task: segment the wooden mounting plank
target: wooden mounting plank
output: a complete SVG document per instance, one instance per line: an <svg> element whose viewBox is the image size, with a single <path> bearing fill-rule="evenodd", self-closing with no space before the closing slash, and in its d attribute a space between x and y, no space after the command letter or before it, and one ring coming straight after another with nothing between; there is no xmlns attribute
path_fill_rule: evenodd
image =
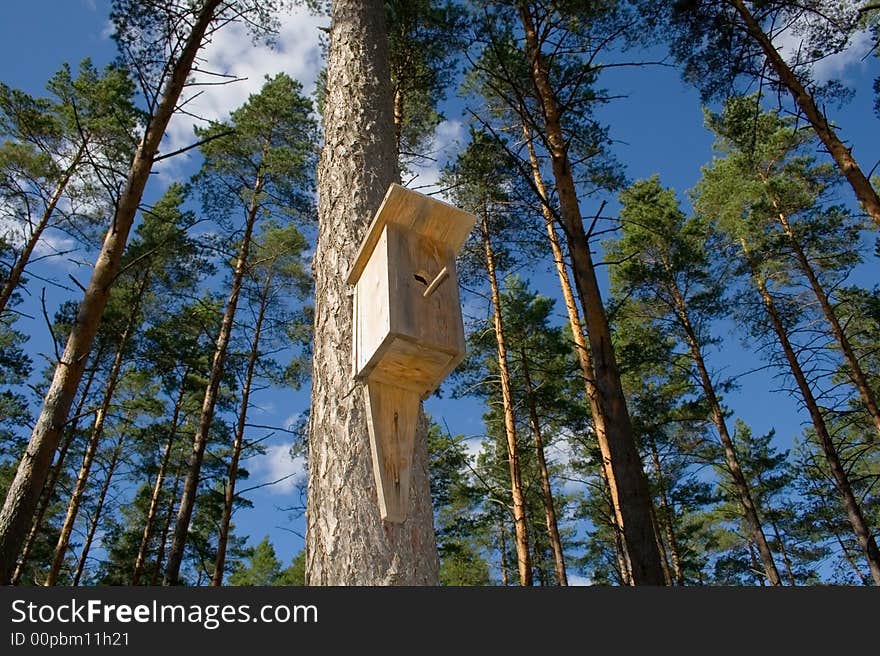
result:
<svg viewBox="0 0 880 656"><path fill-rule="evenodd" d="M380 237L383 227L388 224L397 224L407 229L426 236L448 248L450 253L458 253L476 221L474 216L442 201L393 183L389 188L380 206L354 259L347 277L348 284L356 284Z"/></svg>
<svg viewBox="0 0 880 656"><path fill-rule="evenodd" d="M410 480L414 444L420 404L419 393L369 379L364 388L372 461L381 518L392 523L401 523L405 521L409 502Z"/></svg>

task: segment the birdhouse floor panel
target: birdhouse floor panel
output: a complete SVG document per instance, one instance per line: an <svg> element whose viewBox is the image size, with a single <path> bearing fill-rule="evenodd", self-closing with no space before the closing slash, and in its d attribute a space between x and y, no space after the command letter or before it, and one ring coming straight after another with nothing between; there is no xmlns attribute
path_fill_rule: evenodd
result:
<svg viewBox="0 0 880 656"><path fill-rule="evenodd" d="M426 347L405 336L390 335L368 364L358 374L358 378L382 382L419 393L423 397L429 395L460 360L460 355L442 349Z"/></svg>

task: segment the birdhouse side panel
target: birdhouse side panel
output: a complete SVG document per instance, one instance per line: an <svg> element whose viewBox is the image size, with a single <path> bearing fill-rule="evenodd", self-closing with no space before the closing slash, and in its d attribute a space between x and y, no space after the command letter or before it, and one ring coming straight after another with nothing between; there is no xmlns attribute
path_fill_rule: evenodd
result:
<svg viewBox="0 0 880 656"><path fill-rule="evenodd" d="M391 299L389 287L388 264L388 237L387 230L383 230L372 254L362 272L355 289L354 312L354 324L356 333L354 343L355 373L360 377L367 376L380 358L390 339L390 311Z"/></svg>

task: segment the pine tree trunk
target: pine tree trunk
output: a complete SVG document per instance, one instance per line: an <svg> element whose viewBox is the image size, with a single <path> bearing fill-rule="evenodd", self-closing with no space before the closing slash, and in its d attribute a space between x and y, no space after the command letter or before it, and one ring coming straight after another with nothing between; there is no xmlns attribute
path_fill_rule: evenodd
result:
<svg viewBox="0 0 880 656"><path fill-rule="evenodd" d="M770 521L774 534L775 539L779 545L780 553L782 557L786 573L790 586L795 586L797 585L793 569L792 563L788 554L783 537L779 530L777 523L771 519Z"/></svg>
<svg viewBox="0 0 880 656"><path fill-rule="evenodd" d="M48 224L75 170L79 165L86 150L88 141L84 141L80 146L71 163L67 168L52 194L40 219L33 228L21 252L9 272L0 292L0 316L4 312L12 295L19 284L22 276L33 252Z"/></svg>
<svg viewBox="0 0 880 656"><path fill-rule="evenodd" d="M559 533L557 516L548 468L546 461L543 436L536 405L531 377L525 353L521 353L522 361L522 371L527 392L525 400L528 406L529 418L539 468L544 509L549 541L554 557L554 562L557 584L561 586L568 586L562 541Z"/></svg>
<svg viewBox="0 0 880 656"><path fill-rule="evenodd" d="M440 578L428 477L427 424L422 413L417 429L413 456L410 501L406 521L400 524L385 523L380 518L372 466L362 385L352 380L352 292L344 279L368 226L391 183L398 180L384 6L380 0L334 0L333 5L323 122L325 143L319 165L318 241L313 264L315 275L315 313L307 511L306 578L308 585L436 585Z"/></svg>
<svg viewBox="0 0 880 656"><path fill-rule="evenodd" d="M851 374L852 380L859 393L877 432L880 434L880 412L875 395L846 335L824 289L798 240L793 231L785 213L781 211L778 201L774 198L772 202L777 211L779 220L787 237L802 271L807 278L833 334L843 353Z"/></svg>
<svg viewBox="0 0 880 656"><path fill-rule="evenodd" d="M139 283L137 293L123 333L120 337L115 357L109 373L102 402L96 413L94 423L72 495L69 501L66 514L56 546L51 565L44 586L51 586L56 584L66 554L69 541L87 485L92 463L97 452L103 434L104 426L120 377L128 343L139 322L141 302L150 277L146 272Z"/></svg>
<svg viewBox="0 0 880 656"><path fill-rule="evenodd" d="M186 380L190 370L186 368L182 375L178 395L173 408L170 429L152 491L147 516L145 520L143 532L132 575L131 585L135 586L139 584L147 556L154 523L156 518L163 485L167 470L173 450L173 446L177 435L178 424L186 389Z"/></svg>
<svg viewBox="0 0 880 656"><path fill-rule="evenodd" d="M664 585L664 578L651 518L651 499L632 429L611 340L611 335L583 223L568 154L568 146L562 128L559 108L551 86L532 16L527 5L521 2L519 9L528 47L532 79L540 101L561 214L572 260L576 286L583 308L595 375L597 397L605 419L613 479L618 487L618 498L623 519L623 531L630 562L633 582L637 585Z"/></svg>
<svg viewBox="0 0 880 656"><path fill-rule="evenodd" d="M106 475L98 498L97 503L80 556L74 576L72 586L78 586L81 578L96 531L113 475L115 471L119 458L121 454L124 441L124 435L117 440L117 444L111 456Z"/></svg>
<svg viewBox="0 0 880 656"><path fill-rule="evenodd" d="M511 495L515 528L515 545L517 554L519 578L521 586L530 586L532 582L532 569L530 560L528 529L525 499L523 492L516 431L516 424L510 380L508 357L503 323L501 302L496 270L494 253L492 248L488 224L488 217L484 215L481 224L481 230L487 273L490 284L494 326L497 345L497 354L500 378L505 433L511 485Z"/></svg>
<svg viewBox="0 0 880 656"><path fill-rule="evenodd" d="M507 556L506 533L504 525L503 517L499 522L500 565L501 575L501 585L505 587L509 585Z"/></svg>
<svg viewBox="0 0 880 656"><path fill-rule="evenodd" d="M668 498L665 480L663 473L661 460L653 437L648 437L648 443L652 459L657 475L657 482L659 494L661 516L658 521L662 524L669 546L673 577L676 585L681 586L685 584L680 552L677 541L672 520L673 514Z"/></svg>
<svg viewBox="0 0 880 656"><path fill-rule="evenodd" d="M658 519L656 514L656 510L652 503L652 511L651 516L655 535L655 539L661 560L661 564L666 586L673 586L673 576L670 567L668 557L661 533Z"/></svg>
<svg viewBox="0 0 880 656"><path fill-rule="evenodd" d="M555 227L555 221L549 206L549 198L528 127L523 122L523 131L528 150L534 183L539 195L549 242L566 309L584 384L585 395L589 403L592 422L601 455L602 478L608 490L612 502L614 520L616 524L615 531L619 536L622 532L622 519L617 489L610 463L610 453L604 419L595 384L595 376L589 347L584 337L582 325L565 262L563 251ZM615 540L615 549L625 549L622 540ZM618 558L622 563L626 558L625 554L618 554Z"/></svg>
<svg viewBox="0 0 880 656"><path fill-rule="evenodd" d="M259 211L259 196L263 188L264 178L259 174L252 190L252 196L247 213L244 232L234 266L231 287L215 346L211 371L205 392L198 426L194 435L192 450L189 460L171 546L163 582L165 586L178 585L179 573L196 498L202 464L222 380L225 370L226 359L242 284L246 271L252 237Z"/></svg>
<svg viewBox="0 0 880 656"><path fill-rule="evenodd" d="M750 558L752 571L757 574L761 572L758 560L755 554L753 542L749 536L746 539L748 553ZM762 587L767 586L764 577L758 579L759 586Z"/></svg>
<svg viewBox="0 0 880 656"><path fill-rule="evenodd" d="M259 349L263 320L265 316L272 279L271 271L266 275L260 297L260 304L247 364L241 399L226 482L224 488L224 506L219 530L217 552L211 586L222 586L226 551L235 495L235 488L238 472L239 463L244 441L244 433L249 407L249 400L256 364L260 354Z"/></svg>
<svg viewBox="0 0 880 656"><path fill-rule="evenodd" d="M741 16L751 37L757 42L763 51L768 65L775 71L780 81L791 93L796 103L851 186L863 208L872 219L880 229L880 198L868 179L852 156L851 150L842 143L823 112L818 108L812 95L804 86L779 53L768 36L742 0L726 0Z"/></svg>
<svg viewBox="0 0 880 656"><path fill-rule="evenodd" d="M832 531L844 557L844 558L853 570L863 585L866 586L870 585L870 579L864 574L851 554L849 549L837 531Z"/></svg>
<svg viewBox="0 0 880 656"><path fill-rule="evenodd" d="M44 516L50 505L59 479L64 470L64 465L68 450L75 440L78 427L78 422L82 412L97 371L101 353L97 353L94 359L94 367L91 369L81 392L80 397L71 422L66 431L66 437L62 442L55 461L41 495L40 501L11 581L11 585L18 585L22 576L34 544L42 526Z"/></svg>
<svg viewBox="0 0 880 656"><path fill-rule="evenodd" d="M880 585L880 551L863 515L859 504L853 492L849 477L828 431L824 418L788 337L787 332L778 312L775 302L767 287L766 280L760 272L744 240L742 246L752 272L753 280L761 296L762 300L799 390L803 401L809 413L825 458L851 525L868 564L873 579L876 585Z"/></svg>
<svg viewBox="0 0 880 656"><path fill-rule="evenodd" d="M738 496L749 531L751 539L758 549L765 574L772 585L777 586L782 584L781 579L765 534L747 481L743 472L725 421L724 412L722 408L704 360L701 347L690 319L685 301L674 279L670 278L669 288L673 298L677 317L682 328L695 365L699 374L700 383L712 414L712 420L717 430L724 454L727 467Z"/></svg>
<svg viewBox="0 0 880 656"><path fill-rule="evenodd" d="M181 480L183 475L183 471L180 467L176 472L171 494L169 495L167 507L161 533L158 542L158 548L154 570L151 576L150 585L154 586L158 584L162 576L162 568L163 568L168 538L175 515L175 509L180 487Z"/></svg>
<svg viewBox="0 0 880 656"><path fill-rule="evenodd" d="M79 308L76 320L44 400L43 406L0 513L0 585L8 583L28 530L78 386L114 281L119 271L123 251L157 152L168 123L173 113L207 29L221 0L206 0L196 18L143 138L136 151L129 171L127 183L118 201L114 218L106 235L89 284Z"/></svg>

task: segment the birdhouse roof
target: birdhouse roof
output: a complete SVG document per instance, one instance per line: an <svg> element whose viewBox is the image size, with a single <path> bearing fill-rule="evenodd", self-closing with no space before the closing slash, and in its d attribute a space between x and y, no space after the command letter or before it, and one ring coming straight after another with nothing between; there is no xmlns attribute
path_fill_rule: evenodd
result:
<svg viewBox="0 0 880 656"><path fill-rule="evenodd" d="M396 224L448 246L452 253L456 253L462 246L475 222L474 216L442 201L393 183L389 188L370 226L351 267L347 279L348 284L355 284L359 278L377 243L384 227L388 224Z"/></svg>

